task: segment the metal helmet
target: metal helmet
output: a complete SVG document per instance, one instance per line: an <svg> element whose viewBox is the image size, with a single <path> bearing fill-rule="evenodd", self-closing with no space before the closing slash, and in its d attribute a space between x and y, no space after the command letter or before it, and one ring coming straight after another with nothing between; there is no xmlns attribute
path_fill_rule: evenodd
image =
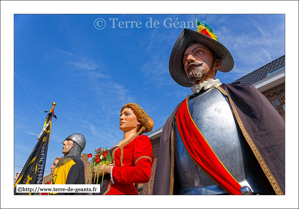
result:
<svg viewBox="0 0 299 209"><path fill-rule="evenodd" d="M78 133L74 133L74 134L69 135L64 141L67 139L69 139L77 143L82 150L83 151L85 147L86 143L86 140L83 134Z"/></svg>

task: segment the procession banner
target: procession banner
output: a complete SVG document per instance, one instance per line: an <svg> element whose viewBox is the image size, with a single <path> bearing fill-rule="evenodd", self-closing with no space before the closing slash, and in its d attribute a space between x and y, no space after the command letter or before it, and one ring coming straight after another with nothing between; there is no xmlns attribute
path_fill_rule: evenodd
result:
<svg viewBox="0 0 299 209"><path fill-rule="evenodd" d="M41 184L43 183L43 179L45 167L48 148L50 137L52 121L53 116L55 119L56 117L54 114L54 110L56 103L54 102L53 101L51 110L48 113L42 130L37 139L39 139L38 140L30 155L25 164L17 180L14 185L14 194L36 195L38 193L17 193L16 190L16 186L22 184Z"/></svg>

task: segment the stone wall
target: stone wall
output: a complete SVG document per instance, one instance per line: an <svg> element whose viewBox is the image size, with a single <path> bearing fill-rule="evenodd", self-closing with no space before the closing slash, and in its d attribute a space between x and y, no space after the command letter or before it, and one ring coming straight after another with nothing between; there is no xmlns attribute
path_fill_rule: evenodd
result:
<svg viewBox="0 0 299 209"><path fill-rule="evenodd" d="M153 152L153 161L151 175L149 182L142 185L142 190L140 191L140 195L152 195L153 191L154 181L155 177L156 167L158 152L159 145L160 139L160 137L157 138L152 140L151 140ZM140 189L140 185L138 185L139 187Z"/></svg>
<svg viewBox="0 0 299 209"><path fill-rule="evenodd" d="M276 109L284 120L285 120L285 83L282 84L266 91L262 92L262 93L270 102Z"/></svg>

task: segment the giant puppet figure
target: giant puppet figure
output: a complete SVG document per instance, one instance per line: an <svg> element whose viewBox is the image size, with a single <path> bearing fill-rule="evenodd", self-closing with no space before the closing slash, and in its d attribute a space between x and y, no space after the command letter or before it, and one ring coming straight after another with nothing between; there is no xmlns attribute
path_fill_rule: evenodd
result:
<svg viewBox="0 0 299 209"><path fill-rule="evenodd" d="M228 72L233 69L234 63L233 58L230 53L217 39L211 28L205 23L197 21L197 31L184 29L175 43L170 57L169 68L172 78L179 84L186 87L192 87L193 94L180 103L165 123L160 140L153 194L207 195L218 194L284 194L285 152L284 135L285 131L283 119L265 97L251 85L237 83L229 84L224 84L214 77L217 71Z"/></svg>
<svg viewBox="0 0 299 209"><path fill-rule="evenodd" d="M84 164L82 160L81 159L81 154L84 149L86 145L86 141L85 136L79 133L75 133L70 135L61 143L63 144L63 148L62 152L64 155L63 159L60 160L55 168L53 176L51 180L51 184L85 184ZM75 194L79 194L81 193L77 193Z"/></svg>

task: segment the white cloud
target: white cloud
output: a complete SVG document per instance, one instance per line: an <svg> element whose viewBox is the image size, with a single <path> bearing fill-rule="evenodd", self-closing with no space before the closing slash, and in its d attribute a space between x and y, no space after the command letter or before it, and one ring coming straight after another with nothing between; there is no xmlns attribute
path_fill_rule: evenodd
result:
<svg viewBox="0 0 299 209"><path fill-rule="evenodd" d="M167 35L164 34L166 33L159 33L159 31L157 30L153 30L149 36L148 40L150 41L148 42L144 42L144 40L141 40L141 44L145 45L147 46L146 51L150 51L151 53L152 48L156 48L154 49L160 51L161 49L165 49L165 46L169 45L173 45L180 32L178 30L178 34L174 33L167 33Z"/></svg>
<svg viewBox="0 0 299 209"><path fill-rule="evenodd" d="M99 69L98 65L97 65L94 63L90 63L83 60L80 62L69 62L67 63L79 69L88 70L94 70Z"/></svg>
<svg viewBox="0 0 299 209"><path fill-rule="evenodd" d="M124 104L134 100L134 96L130 95L129 90L123 85L115 82L111 82L110 87L111 88L113 93L116 95L117 95L117 100L118 100Z"/></svg>
<svg viewBox="0 0 299 209"><path fill-rule="evenodd" d="M77 70L77 73L71 72L71 75L73 75L77 76L78 74L81 76L86 76L90 79L101 79L110 78L110 75L108 74L109 70L108 69L99 57L97 60L93 59L90 58L84 55L75 54L64 50L58 49L57 52L64 61L65 59L65 68L68 69L72 69L72 71Z"/></svg>
<svg viewBox="0 0 299 209"><path fill-rule="evenodd" d="M25 152L30 154L32 152L33 148L34 147L30 148L27 146L22 145L24 144L15 143L14 145L15 153L19 153L20 151ZM28 156L29 158L29 155Z"/></svg>
<svg viewBox="0 0 299 209"><path fill-rule="evenodd" d="M118 128L118 124L112 124L111 122L107 122L103 117L100 123L95 125L86 120L81 120L81 126L89 130L91 134L86 135L86 136L87 143L86 144L87 148L85 149L87 153L88 152L97 148L99 148L94 146L101 146L105 145L108 149L112 146L114 145L122 139L122 137L121 133ZM106 117L111 116L110 112L107 112Z"/></svg>
<svg viewBox="0 0 299 209"><path fill-rule="evenodd" d="M85 120L82 120L80 121L87 125L88 128L94 136L98 136L99 134L96 129L94 125L90 124L89 122Z"/></svg>
<svg viewBox="0 0 299 209"><path fill-rule="evenodd" d="M267 16L262 16L258 17L264 22L258 22L258 18L246 18L247 22L242 25L236 26L239 30L239 32L231 31L234 27L228 28L223 26L220 31L218 31L221 43L228 48L234 58L235 62L235 66L232 72L230 72L231 77L235 78L235 80L259 68L283 55L284 55L284 26L282 19L281 20L282 22L276 22L275 26L267 24L268 20L267 18L274 18ZM242 20L241 18L239 23L241 24ZM272 23L274 21L269 21Z"/></svg>
<svg viewBox="0 0 299 209"><path fill-rule="evenodd" d="M24 132L24 133L35 136L37 136L39 135L34 133L28 132Z"/></svg>
<svg viewBox="0 0 299 209"><path fill-rule="evenodd" d="M110 78L110 75L107 74L107 69L104 64L97 64L102 61L98 61L86 58L81 58L78 56L74 56L77 57L70 61L66 63L71 66L73 70L77 70L84 76L88 76L90 80L91 79L108 78Z"/></svg>

